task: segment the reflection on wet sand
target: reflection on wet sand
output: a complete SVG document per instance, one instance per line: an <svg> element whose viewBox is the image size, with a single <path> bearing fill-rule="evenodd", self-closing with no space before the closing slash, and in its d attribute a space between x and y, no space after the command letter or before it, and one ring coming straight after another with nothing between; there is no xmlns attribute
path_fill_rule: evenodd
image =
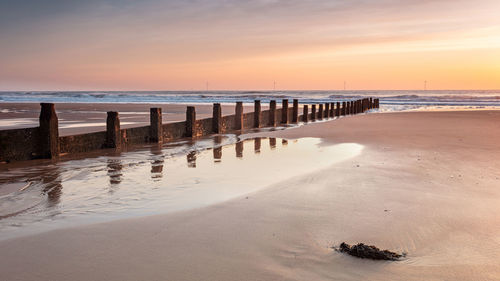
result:
<svg viewBox="0 0 500 281"><path fill-rule="evenodd" d="M122 180L122 171L123 167L121 163L121 161L118 157L118 159L108 159L107 164L107 174L109 177L109 183L113 186L120 184Z"/></svg>
<svg viewBox="0 0 500 281"><path fill-rule="evenodd" d="M276 138L269 138L269 142L271 149L275 149L276 147Z"/></svg>
<svg viewBox="0 0 500 281"><path fill-rule="evenodd" d="M254 150L255 154L259 154L260 153L261 145L261 138L255 138L254 141Z"/></svg>
<svg viewBox="0 0 500 281"><path fill-rule="evenodd" d="M47 208L53 207L59 204L62 193L62 182L59 171L59 169L57 166L46 172L41 176L41 181L44 186L42 190L42 193L47 195Z"/></svg>
<svg viewBox="0 0 500 281"><path fill-rule="evenodd" d="M235 144L236 157L238 158L242 158L243 156L243 142L245 141L240 141Z"/></svg>
<svg viewBox="0 0 500 281"><path fill-rule="evenodd" d="M196 168L196 161L197 153L196 151L192 151L187 154L187 164L189 168Z"/></svg>
<svg viewBox="0 0 500 281"><path fill-rule="evenodd" d="M0 238L18 236L21 229L30 229L36 231L42 227L48 229L74 223L76 218L93 222L103 218L150 214L195 208L233 198L288 178L326 167L332 163L353 156L361 150L357 144L330 146L318 146L320 139L300 139L299 141L287 142L281 139L269 138L269 145L262 145L266 138L247 139L236 142L232 136L217 138L164 144L159 146L149 146L140 150L84 159L58 162L50 165L18 168L0 173L0 179L10 184L34 182L31 186L19 191L0 197ZM248 177L248 170L259 176ZM254 153L242 153L253 149ZM228 156L222 161L222 154ZM278 140L282 145L276 146Z"/></svg>
<svg viewBox="0 0 500 281"><path fill-rule="evenodd" d="M222 137L218 135L214 137L214 143L213 154L214 162L217 163L221 162L222 154L222 146L220 146L220 145L222 141Z"/></svg>
<svg viewBox="0 0 500 281"><path fill-rule="evenodd" d="M161 145L153 145L150 150L153 157L152 156L151 165L151 178L154 179L158 179L162 178L163 174L163 168L164 160L162 152L162 148Z"/></svg>

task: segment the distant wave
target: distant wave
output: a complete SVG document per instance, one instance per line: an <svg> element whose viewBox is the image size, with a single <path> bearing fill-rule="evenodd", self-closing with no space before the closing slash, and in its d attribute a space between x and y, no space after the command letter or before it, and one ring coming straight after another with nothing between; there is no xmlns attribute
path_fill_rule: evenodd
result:
<svg viewBox="0 0 500 281"><path fill-rule="evenodd" d="M232 103L239 101L246 103L252 103L257 99L266 102L273 99L277 100L286 99L299 99L299 103L318 103L342 101L374 96L380 98L381 105L398 107L403 106L411 107L428 106L474 106L487 107L491 106L500 107L500 90L485 91L479 91L74 91L70 92L58 91L0 92L0 98L2 102L34 103L43 102L66 103L194 103Z"/></svg>

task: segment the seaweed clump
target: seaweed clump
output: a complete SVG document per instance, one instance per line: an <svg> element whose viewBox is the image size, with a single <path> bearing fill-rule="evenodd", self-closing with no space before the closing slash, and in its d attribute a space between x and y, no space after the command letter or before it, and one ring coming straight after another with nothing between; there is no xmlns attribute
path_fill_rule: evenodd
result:
<svg viewBox="0 0 500 281"><path fill-rule="evenodd" d="M382 250L374 246L366 245L362 243L358 243L357 245L350 245L344 242L342 242L337 250L339 252L348 254L355 257L376 260L382 260L397 261L406 256L406 253L400 254L386 250Z"/></svg>

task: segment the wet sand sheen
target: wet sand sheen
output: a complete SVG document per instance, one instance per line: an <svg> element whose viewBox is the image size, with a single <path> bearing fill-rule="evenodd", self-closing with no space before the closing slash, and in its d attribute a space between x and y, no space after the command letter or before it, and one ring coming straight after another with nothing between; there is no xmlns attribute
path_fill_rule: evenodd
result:
<svg viewBox="0 0 500 281"><path fill-rule="evenodd" d="M289 142L285 139L267 138L248 139L229 144L237 139L227 136L216 136L193 142L183 141L162 146L153 145L149 148L90 159L64 161L53 165L12 169L0 173L0 183L12 185L19 184L27 187L7 195L0 197L0 232L2 239L65 227L114 219L165 213L203 207L246 194L281 181L327 167L333 164L356 156L361 152L362 146L355 144L345 144L320 146L320 139L306 138ZM21 176L12 177L13 173Z"/></svg>

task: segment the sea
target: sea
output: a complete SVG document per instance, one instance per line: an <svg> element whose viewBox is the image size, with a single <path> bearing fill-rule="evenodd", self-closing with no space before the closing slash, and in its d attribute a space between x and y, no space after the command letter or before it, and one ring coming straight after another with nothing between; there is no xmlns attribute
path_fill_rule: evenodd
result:
<svg viewBox="0 0 500 281"><path fill-rule="evenodd" d="M64 103L142 103L179 104L234 103L238 101L245 103L252 103L256 100L260 100L265 103L271 100L298 99L300 103L307 104L354 100L365 97L376 97L380 99L381 111L399 111L425 109L500 109L500 90L379 90L373 91L367 90L361 91L334 90L330 91L6 91L0 92L0 102L7 103L37 103L41 102Z"/></svg>

